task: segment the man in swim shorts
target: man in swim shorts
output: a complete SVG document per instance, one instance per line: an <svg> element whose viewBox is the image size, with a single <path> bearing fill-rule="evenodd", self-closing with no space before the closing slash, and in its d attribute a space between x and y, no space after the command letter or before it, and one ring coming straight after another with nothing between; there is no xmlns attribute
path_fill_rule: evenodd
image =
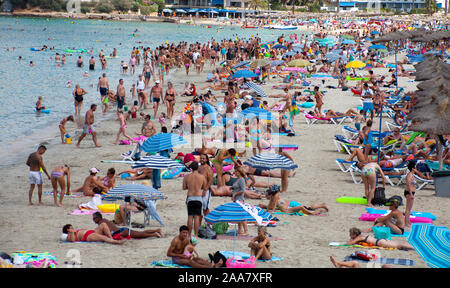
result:
<svg viewBox="0 0 450 288"><path fill-rule="evenodd" d="M101 102L103 103L108 94L109 87L109 83L107 78L106 77L106 73L104 73L103 73L101 78L100 76L98 83L97 88L100 93L101 98ZM104 110L103 112L105 113L106 111Z"/></svg>
<svg viewBox="0 0 450 288"><path fill-rule="evenodd" d="M85 118L85 122L83 128L83 132L79 139L77 144L76 147L79 148L81 142L87 134L92 134L93 140L94 143L96 147L102 147L97 142L96 132L95 132L93 124L94 122L94 113L96 110L97 105L92 103L91 108L91 109L86 112Z"/></svg>
<svg viewBox="0 0 450 288"><path fill-rule="evenodd" d="M126 93L125 89L123 85L124 82L123 79L120 79L118 84L116 93L117 105L117 109L120 110L122 109L124 104L125 104L125 99Z"/></svg>
<svg viewBox="0 0 450 288"><path fill-rule="evenodd" d="M159 105L159 103L161 100L163 94L163 90L161 86L159 85L161 81L157 80L156 79L155 83L150 92L149 98L150 98L154 105L153 104L154 113L154 117L152 118L156 119Z"/></svg>
<svg viewBox="0 0 450 288"><path fill-rule="evenodd" d="M200 222L202 214L203 201L202 197L203 193L207 186L207 181L206 177L198 172L198 163L194 161L189 165L193 172L187 175L183 179L183 190L188 190L187 195L186 203L187 207L188 217L187 225L189 229L189 235L191 235L192 227L194 225L194 234L197 238L198 234L198 230L200 226Z"/></svg>
<svg viewBox="0 0 450 288"><path fill-rule="evenodd" d="M30 182L29 197L29 205L33 205L32 200L32 196L35 186L38 185L38 193L39 205L43 204L42 203L42 187L43 181L42 179L41 168L50 180L50 176L47 171L45 167L43 162L42 155L46 152L47 148L43 145L40 145L37 151L30 154L26 163L26 165L30 167L29 178Z"/></svg>
<svg viewBox="0 0 450 288"><path fill-rule="evenodd" d="M189 229L187 226L184 225L179 228L179 233L171 242L167 252L167 256L172 258L172 262L175 264L189 266L195 268L206 268L219 267L223 264L220 262L218 263L213 266L213 265L206 261L196 261L187 256L184 252L187 245L189 245L191 240Z"/></svg>

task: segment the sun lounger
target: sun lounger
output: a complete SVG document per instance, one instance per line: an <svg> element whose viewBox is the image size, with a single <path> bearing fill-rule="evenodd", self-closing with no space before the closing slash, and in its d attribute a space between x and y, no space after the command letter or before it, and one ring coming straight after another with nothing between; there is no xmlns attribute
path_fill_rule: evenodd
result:
<svg viewBox="0 0 450 288"><path fill-rule="evenodd" d="M335 161L340 169L345 173L349 172L351 168L351 164L352 165L356 164L356 161L349 161L342 159L336 159Z"/></svg>
<svg viewBox="0 0 450 288"><path fill-rule="evenodd" d="M304 116L307 124L310 125L314 124L315 123L318 121L326 121L333 124L337 125L336 121L332 118L326 117L319 117L313 116L307 113L304 113Z"/></svg>

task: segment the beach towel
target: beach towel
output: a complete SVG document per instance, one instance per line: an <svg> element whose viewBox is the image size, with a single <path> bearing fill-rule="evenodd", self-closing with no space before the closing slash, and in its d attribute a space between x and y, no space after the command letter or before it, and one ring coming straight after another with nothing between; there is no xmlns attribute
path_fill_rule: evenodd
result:
<svg viewBox="0 0 450 288"><path fill-rule="evenodd" d="M58 264L56 257L55 257L48 252L36 253L23 251L20 251L12 253L11 257L14 259L14 263L21 264L31 264L35 267L39 267L47 258L48 263L48 267L53 268L55 268Z"/></svg>
<svg viewBox="0 0 450 288"><path fill-rule="evenodd" d="M96 212L100 212L104 215L113 215L116 213L108 213L102 212L99 210L82 210L76 209L69 213L69 215L78 215L76 216L83 215L91 215L95 213Z"/></svg>
<svg viewBox="0 0 450 288"><path fill-rule="evenodd" d="M364 263L368 263L370 262L382 264L392 264L397 265L414 266L414 261L409 259L393 258L377 258L376 260L372 261L367 261L362 259L356 258L351 257L353 256L346 256L344 259L344 261L356 261Z"/></svg>
<svg viewBox="0 0 450 288"><path fill-rule="evenodd" d="M253 236L247 235L248 236L238 235L235 231L236 230L231 230L233 231L228 231L228 232L224 234L220 234L216 235L216 240L232 240L237 239L235 240L249 241L256 237L257 236ZM268 236L269 240L272 241L284 240L284 239L276 237L274 237L271 235ZM236 233L236 237L235 234Z"/></svg>
<svg viewBox="0 0 450 288"><path fill-rule="evenodd" d="M233 254L235 258L247 259L250 258L250 254L245 253L236 251L235 252L231 251L221 251L219 252L227 258L233 258ZM283 258L271 256L273 257L269 260L264 260L260 259L257 261L263 262L278 261L283 260Z"/></svg>
<svg viewBox="0 0 450 288"><path fill-rule="evenodd" d="M67 194L63 196L66 197L76 198L85 197L90 197L88 196L83 195L83 193L72 193L68 195ZM43 195L48 196L53 196L53 192L51 191L45 191L44 193L43 191Z"/></svg>
<svg viewBox="0 0 450 288"><path fill-rule="evenodd" d="M369 246L361 245L357 244L349 245L344 242L331 242L330 241L329 246L336 247L344 247L361 248L375 249L388 250L398 250L395 248L388 248L376 246Z"/></svg>
<svg viewBox="0 0 450 288"><path fill-rule="evenodd" d="M160 261L156 261L152 262L151 266L162 267L180 268L191 268L193 267L187 266L186 266L175 264L171 261L173 260L158 260Z"/></svg>

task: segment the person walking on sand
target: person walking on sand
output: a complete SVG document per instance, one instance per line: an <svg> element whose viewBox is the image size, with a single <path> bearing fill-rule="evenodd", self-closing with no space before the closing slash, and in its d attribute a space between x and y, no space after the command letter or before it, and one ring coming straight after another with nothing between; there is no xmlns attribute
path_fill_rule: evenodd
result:
<svg viewBox="0 0 450 288"><path fill-rule="evenodd" d="M156 79L155 84L151 89L149 97L153 103L154 115L154 117L152 118L156 119L156 117L158 110L159 104L162 98L163 90L161 86L159 85L161 81L157 80ZM163 105L164 103L164 98L163 100Z"/></svg>
<svg viewBox="0 0 450 288"><path fill-rule="evenodd" d="M118 111L120 111L125 103L126 92L124 86L123 87L124 81L123 79L120 79L117 88L116 93L117 107Z"/></svg>
<svg viewBox="0 0 450 288"><path fill-rule="evenodd" d="M192 173L187 175L183 178L183 190L188 190L186 202L188 214L188 219L187 224L189 231L189 235L191 235L192 228L194 228L194 234L197 238L200 225L200 221L202 214L202 208L203 204L202 199L203 192L207 185L207 181L206 177L198 172L198 162L193 161L190 166Z"/></svg>
<svg viewBox="0 0 450 288"><path fill-rule="evenodd" d="M42 187L43 181L41 172L41 168L50 180L50 176L47 171L45 167L43 162L42 155L46 152L47 148L43 145L40 145L37 151L30 154L27 160L26 165L30 167L29 178L30 182L29 197L29 205L33 205L32 200L32 196L35 186L38 185L38 195L39 205L42 205Z"/></svg>
<svg viewBox="0 0 450 288"><path fill-rule="evenodd" d="M122 110L119 110L118 113L119 122L120 125L115 142L113 144L117 145L119 143L120 135L123 134L123 136L127 138L132 142L134 142L133 138L126 134L126 127L127 127L125 118Z"/></svg>
<svg viewBox="0 0 450 288"><path fill-rule="evenodd" d="M94 124L94 113L96 110L97 106L96 104L92 104L90 110L87 111L85 117L85 122L83 127L83 131L80 137L76 146L78 149L80 146L80 144L87 134L92 134L93 141L95 145L95 147L102 147L97 142L96 132L95 132L93 124Z"/></svg>
<svg viewBox="0 0 450 288"><path fill-rule="evenodd" d="M381 168L377 163L373 162L368 163L366 162L357 162L356 166L361 170L361 177L364 183L365 189L365 195L367 199L367 207L373 207L371 202L374 196L375 191L377 184L377 172L379 173L381 178L383 182L383 188L385 188L386 183L385 176Z"/></svg>
<svg viewBox="0 0 450 288"><path fill-rule="evenodd" d="M101 92L100 93L101 99L101 103L104 104L103 113L105 114L107 110L107 101L105 104L105 99L108 97L109 85L108 79L106 77L106 73L103 73L101 78L100 76L99 79L97 86L97 91Z"/></svg>
<svg viewBox="0 0 450 288"><path fill-rule="evenodd" d="M53 191L54 201L54 205L59 207L63 206L62 202L65 194L69 195L70 193L70 170L69 166L65 165L64 166L60 166L55 168L51 173L51 180ZM61 189L59 203L58 205L57 199L58 193L57 189L58 187L58 183ZM68 177L67 178L67 191L66 188L65 178L64 176Z"/></svg>

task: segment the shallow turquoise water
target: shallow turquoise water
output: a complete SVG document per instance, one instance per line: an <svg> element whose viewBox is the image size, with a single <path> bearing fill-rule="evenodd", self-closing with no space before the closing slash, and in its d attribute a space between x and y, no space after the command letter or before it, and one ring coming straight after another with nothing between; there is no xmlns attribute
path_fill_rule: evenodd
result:
<svg viewBox="0 0 450 288"><path fill-rule="evenodd" d="M35 144L58 133L58 123L62 118L74 113L72 91L77 83L88 92L83 103L82 116L90 104L99 102L99 94L96 90L97 79L103 72L107 73L111 89L115 89L119 78L124 78L126 88L131 87L131 83L137 80L137 76L120 75L119 64L121 60L128 61L133 46L155 47L167 41L176 43L180 41L205 43L213 37L217 40L240 38L248 38L256 34L265 41L274 41L278 35L283 35L283 31L259 29L242 29L238 27L215 27L179 25L168 23L123 22L113 21L32 18L0 17L0 56L2 60L0 71L0 106L2 111L0 115L0 151L6 149L16 153L9 144L14 143L16 149ZM90 55L78 53L66 57L66 65L57 65L53 59L56 52L63 53L66 48L77 49L93 49L96 62L96 71L89 71L89 77L83 77L83 72L88 69L87 65ZM108 67L103 71L97 57L102 48L107 56L114 48L118 49L119 59L108 59ZM38 97L43 95L43 104L51 110L50 114L37 115L33 110ZM44 45L56 48L52 51L34 52L29 48L40 48ZM75 61L81 54L85 65L84 69L76 67ZM71 88L66 87L67 80L74 82ZM138 28L138 37L130 36ZM28 66L30 61L34 61L35 67ZM284 31L284 35L292 34L292 31ZM136 69L138 74L142 69L142 65ZM24 60L18 61L20 55Z"/></svg>

